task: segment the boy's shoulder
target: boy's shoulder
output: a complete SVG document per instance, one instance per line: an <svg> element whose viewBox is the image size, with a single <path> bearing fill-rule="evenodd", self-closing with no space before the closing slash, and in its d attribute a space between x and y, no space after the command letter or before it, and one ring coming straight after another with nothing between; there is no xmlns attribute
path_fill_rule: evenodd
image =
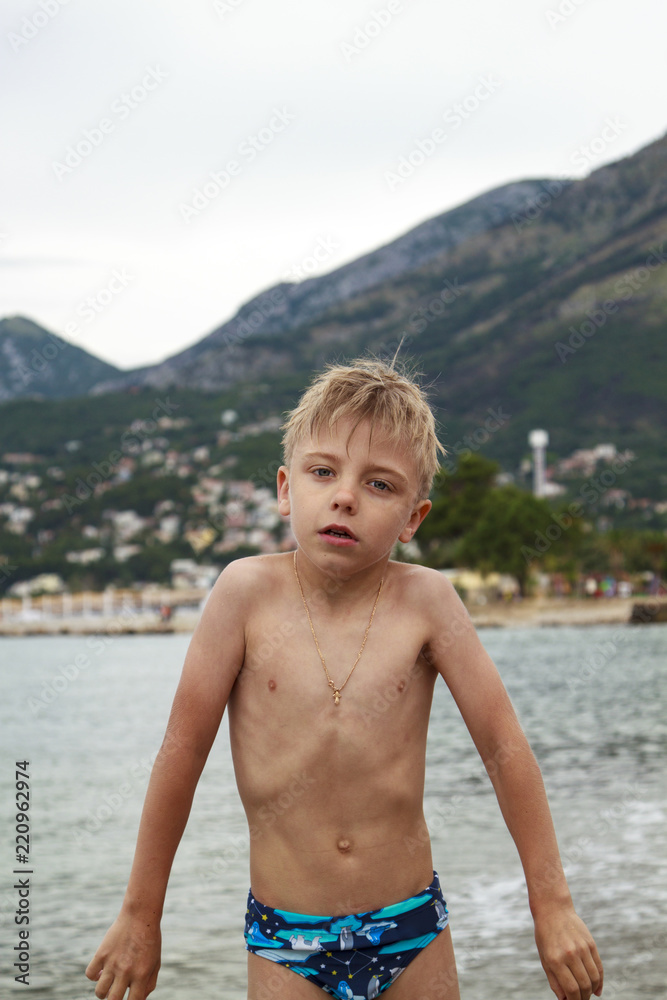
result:
<svg viewBox="0 0 667 1000"><path fill-rule="evenodd" d="M263 554L239 558L234 560L225 567L220 574L216 584L228 588L237 588L255 590L259 587L270 586L283 576L292 558L292 553L276 553L274 554Z"/></svg>
<svg viewBox="0 0 667 1000"><path fill-rule="evenodd" d="M282 553L244 557L232 561L221 571L207 600L202 616L203 623L217 628L220 622L233 620L242 625L261 607L267 605L272 595L279 591L284 578L286 556Z"/></svg>
<svg viewBox="0 0 667 1000"><path fill-rule="evenodd" d="M262 554L235 559L224 568L218 577L211 596L234 595L238 602L242 602L246 599L254 602L275 591L277 587L283 587L285 579L292 573L293 552L283 553Z"/></svg>
<svg viewBox="0 0 667 1000"><path fill-rule="evenodd" d="M418 564L389 560L388 570L391 574L391 578L396 580L399 584L419 588L420 592L432 592L449 594L456 593L455 589L448 578L442 571Z"/></svg>
<svg viewBox="0 0 667 1000"><path fill-rule="evenodd" d="M441 571L417 564L389 561L387 577L392 582L401 596L401 600L427 614L432 613L439 614L443 609L461 605L460 599L450 580Z"/></svg>

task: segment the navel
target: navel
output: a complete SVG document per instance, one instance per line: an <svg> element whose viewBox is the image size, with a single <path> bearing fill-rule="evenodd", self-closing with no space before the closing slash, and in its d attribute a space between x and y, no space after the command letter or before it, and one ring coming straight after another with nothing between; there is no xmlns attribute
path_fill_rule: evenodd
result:
<svg viewBox="0 0 667 1000"><path fill-rule="evenodd" d="M337 846L340 852L345 853L349 852L351 845L349 840L345 839L339 839Z"/></svg>

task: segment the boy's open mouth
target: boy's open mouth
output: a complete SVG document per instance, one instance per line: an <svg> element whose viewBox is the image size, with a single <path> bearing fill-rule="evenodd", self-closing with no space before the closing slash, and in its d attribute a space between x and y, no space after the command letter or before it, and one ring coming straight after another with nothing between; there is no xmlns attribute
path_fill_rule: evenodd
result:
<svg viewBox="0 0 667 1000"><path fill-rule="evenodd" d="M344 527L339 525L330 525L321 531L320 534L343 540L353 541L357 541L356 536L350 531Z"/></svg>

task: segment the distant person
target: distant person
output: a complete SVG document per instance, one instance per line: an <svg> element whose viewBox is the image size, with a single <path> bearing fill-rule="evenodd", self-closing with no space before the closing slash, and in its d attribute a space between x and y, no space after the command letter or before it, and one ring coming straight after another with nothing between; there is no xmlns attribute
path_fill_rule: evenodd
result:
<svg viewBox="0 0 667 1000"><path fill-rule="evenodd" d="M381 362L362 360L347 366L332 366L316 379L289 416L284 436L284 461L277 478L279 513L290 516L297 551L235 560L220 575L193 636L162 745L148 787L131 875L121 911L86 970L98 998L142 1000L155 988L160 961L160 923L170 869L188 817L197 783L227 705L237 783L250 828L250 889L245 919L249 1000L315 1000L324 994L354 1000L386 995L393 1000L460 997L447 908L433 864L423 810L426 738L434 686L440 674L449 687L493 782L500 806L523 863L538 951L552 990L560 1000L586 1000L602 991L603 968L593 938L575 911L563 872L540 772L499 676L452 585L436 570L389 560L396 541L409 542L430 509L429 492L439 461L434 418L416 381ZM267 808L276 801L286 806L279 814ZM511 982L501 992L513 995Z"/></svg>

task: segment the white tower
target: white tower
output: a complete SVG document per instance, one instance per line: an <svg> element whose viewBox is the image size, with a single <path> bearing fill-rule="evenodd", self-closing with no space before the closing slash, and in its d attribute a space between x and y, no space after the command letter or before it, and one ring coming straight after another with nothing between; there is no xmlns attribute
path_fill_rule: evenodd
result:
<svg viewBox="0 0 667 1000"><path fill-rule="evenodd" d="M536 497L541 497L545 495L545 485L546 481L545 468L545 458L546 448L549 442L549 437L548 432L542 429L535 429L530 432L528 437L529 443L533 451L533 492Z"/></svg>

